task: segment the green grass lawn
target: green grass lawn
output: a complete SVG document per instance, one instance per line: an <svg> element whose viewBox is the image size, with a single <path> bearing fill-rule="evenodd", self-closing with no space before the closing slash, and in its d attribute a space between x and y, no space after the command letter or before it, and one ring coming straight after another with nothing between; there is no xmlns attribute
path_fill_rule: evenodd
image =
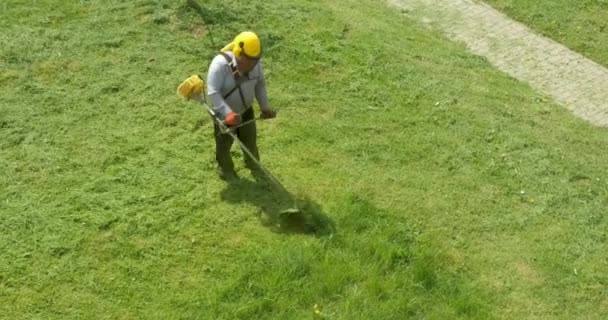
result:
<svg viewBox="0 0 608 320"><path fill-rule="evenodd" d="M608 172L606 168L608 130L591 126L452 42L417 25L376 0L202 1L208 26L184 1L154 0L108 1L8 0L0 8L0 319L603 319L608 312L607 238ZM178 99L174 88L189 74L204 71L209 59L239 31L253 29L262 37L271 104L279 110L279 118L259 124L261 159L305 205L314 223L313 230L300 230L298 221L277 219L276 213L284 206L267 184L254 182L243 167L239 151L234 153L242 181L228 186L214 175L212 125L199 105Z"/></svg>
<svg viewBox="0 0 608 320"><path fill-rule="evenodd" d="M599 63L608 66L608 1L604 0L553 0L549 1L507 0L487 0L488 3L503 11L510 16L534 29L540 33L553 39Z"/></svg>

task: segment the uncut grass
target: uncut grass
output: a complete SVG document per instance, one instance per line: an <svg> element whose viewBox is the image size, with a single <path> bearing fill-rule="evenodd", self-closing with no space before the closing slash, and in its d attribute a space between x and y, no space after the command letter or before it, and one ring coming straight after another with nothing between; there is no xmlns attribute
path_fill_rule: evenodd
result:
<svg viewBox="0 0 608 320"><path fill-rule="evenodd" d="M21 34L1 50L2 140L2 177L0 280L1 313L10 318L89 318L102 314L112 317L135 318L293 319L312 318L315 303L327 319L478 318L600 318L605 312L605 226L600 209L606 205L605 130L589 126L523 85L492 69L484 60L467 54L464 49L417 27L390 10L370 1L306 2L285 0L271 3L205 2L208 26L184 3L148 1L66 4L47 1L32 9L10 2L1 19L9 35ZM269 226L263 218L279 207L269 187L249 180L237 152L242 191L226 186L214 176L210 123L198 106L175 99L175 87L183 77L203 69L210 58L236 31L253 28L263 37L270 95L273 105L280 109L279 118L259 125L262 161L334 231L320 236L286 233ZM31 14L47 17L31 21Z"/></svg>
<svg viewBox="0 0 608 320"><path fill-rule="evenodd" d="M565 45L604 66L608 66L608 2L601 0L592 0L582 1L568 0L546 1L504 0L489 0L488 3L501 10L513 18L524 23L542 34L551 38Z"/></svg>

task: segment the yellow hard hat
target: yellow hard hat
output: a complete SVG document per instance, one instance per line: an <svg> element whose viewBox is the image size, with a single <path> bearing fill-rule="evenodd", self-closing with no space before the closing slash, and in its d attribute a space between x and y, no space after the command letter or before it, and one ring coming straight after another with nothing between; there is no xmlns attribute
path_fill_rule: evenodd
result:
<svg viewBox="0 0 608 320"><path fill-rule="evenodd" d="M255 59L261 57L261 48L260 41L257 35L252 32L247 31L243 32L236 36L233 42L224 47L221 51L223 52L228 51L232 51L235 56L241 56L243 53L246 57Z"/></svg>

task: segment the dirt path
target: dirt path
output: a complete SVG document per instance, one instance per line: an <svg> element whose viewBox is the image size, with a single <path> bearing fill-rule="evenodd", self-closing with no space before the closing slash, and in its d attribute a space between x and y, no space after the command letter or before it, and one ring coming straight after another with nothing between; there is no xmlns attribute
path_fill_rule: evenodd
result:
<svg viewBox="0 0 608 320"><path fill-rule="evenodd" d="M529 83L533 88L553 97L557 101L577 116L599 126L608 126L608 70L600 65L554 41L539 35L524 25L515 21L481 1L465 0L386 0L392 5L401 9L409 16L442 30L453 40L463 42L473 53L485 57L499 69L522 81Z"/></svg>

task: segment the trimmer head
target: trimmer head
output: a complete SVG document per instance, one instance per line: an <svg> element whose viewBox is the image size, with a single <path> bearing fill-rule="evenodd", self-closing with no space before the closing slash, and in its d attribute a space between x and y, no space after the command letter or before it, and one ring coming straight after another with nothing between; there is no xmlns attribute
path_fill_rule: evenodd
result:
<svg viewBox="0 0 608 320"><path fill-rule="evenodd" d="M302 212L299 208L293 207L295 208L289 208L284 210L279 213L280 217L285 217L290 216L296 214L301 214Z"/></svg>

